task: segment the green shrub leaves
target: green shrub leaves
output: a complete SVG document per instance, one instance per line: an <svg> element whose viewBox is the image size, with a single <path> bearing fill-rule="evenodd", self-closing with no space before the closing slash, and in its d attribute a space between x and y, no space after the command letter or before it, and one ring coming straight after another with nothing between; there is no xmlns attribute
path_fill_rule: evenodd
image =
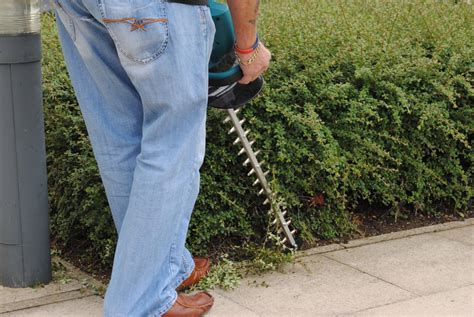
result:
<svg viewBox="0 0 474 317"><path fill-rule="evenodd" d="M366 205L383 206L397 217L412 211L436 214L443 210L463 211L472 207L473 194L474 70L474 14L472 6L438 1L304 1L269 0L262 6L261 36L273 53L273 63L266 76L264 93L244 108L242 116L246 117L251 134L272 172L274 186L287 203L301 239L310 242L320 238L329 239L350 233L354 226L351 222L351 212ZM51 213L53 234L58 240L66 242L83 241L83 248L98 256L105 265L111 264L115 237L114 228L82 120L64 68L51 17L47 14L43 17L44 57L44 86ZM248 177L224 124L222 112L211 108L208 117L208 136L207 155L202 171L201 191L190 228L188 243L195 253L205 253L232 245L264 240L267 226L266 211Z"/></svg>

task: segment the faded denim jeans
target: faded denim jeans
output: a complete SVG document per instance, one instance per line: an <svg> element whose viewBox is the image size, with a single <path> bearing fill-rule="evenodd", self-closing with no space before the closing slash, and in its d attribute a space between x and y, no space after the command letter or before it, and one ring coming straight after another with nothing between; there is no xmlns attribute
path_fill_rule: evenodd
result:
<svg viewBox="0 0 474 317"><path fill-rule="evenodd" d="M191 254L184 246L191 214L199 191L199 170L203 161L205 149L205 128L208 87L208 66L215 30L208 7L169 3L164 0L55 0L58 29L67 66L81 109L99 168L118 235L111 280L105 296L104 316L160 316L172 306L177 298L176 287L190 275L194 267Z"/></svg>

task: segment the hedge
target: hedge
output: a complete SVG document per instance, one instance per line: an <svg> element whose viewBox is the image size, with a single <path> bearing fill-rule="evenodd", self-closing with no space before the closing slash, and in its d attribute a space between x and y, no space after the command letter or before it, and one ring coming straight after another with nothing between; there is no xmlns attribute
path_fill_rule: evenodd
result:
<svg viewBox="0 0 474 317"><path fill-rule="evenodd" d="M245 125L271 172L273 187L286 202L301 243L335 238L350 234L355 229L351 216L362 208L383 208L397 216L418 213L437 215L443 212L463 213L472 209L473 194L474 68L474 16L472 6L438 1L342 1L298 1L270 0L262 3L260 34L273 54L273 62L266 76L265 92L243 109L242 114L248 120ZM43 20L44 66L44 100L46 124L52 235L65 246L80 248L85 256L94 255L101 264L111 266L116 234L83 122L62 59L51 15L44 15ZM193 252L205 254L248 242L261 242L265 237L267 222L266 210L237 154L238 150L232 143L234 136L226 133L229 126L221 122L224 116L220 110L209 109L207 155L202 170L201 191L190 226L188 244Z"/></svg>

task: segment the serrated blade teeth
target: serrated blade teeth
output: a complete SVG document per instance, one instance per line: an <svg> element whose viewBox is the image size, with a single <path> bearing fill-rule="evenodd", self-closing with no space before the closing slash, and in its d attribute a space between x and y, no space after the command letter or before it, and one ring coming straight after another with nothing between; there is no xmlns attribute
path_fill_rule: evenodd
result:
<svg viewBox="0 0 474 317"><path fill-rule="evenodd" d="M242 148L238 153L238 155L242 155L241 154L245 153L245 148Z"/></svg>
<svg viewBox="0 0 474 317"><path fill-rule="evenodd" d="M277 223L277 219L274 219L271 224L274 225L278 224Z"/></svg>
<svg viewBox="0 0 474 317"><path fill-rule="evenodd" d="M292 220L287 220L289 221L286 221L285 225L287 226L291 224Z"/></svg>
<svg viewBox="0 0 474 317"><path fill-rule="evenodd" d="M238 137L234 140L233 145L235 145L240 142L240 138Z"/></svg>
<svg viewBox="0 0 474 317"><path fill-rule="evenodd" d="M250 176L255 173L255 169L254 171L253 167L247 175L248 176Z"/></svg>
<svg viewBox="0 0 474 317"><path fill-rule="evenodd" d="M281 243L284 244L287 240L286 236L285 238L281 240Z"/></svg>
<svg viewBox="0 0 474 317"><path fill-rule="evenodd" d="M268 198L264 200L266 201L263 202L263 205L265 205L269 203L269 199Z"/></svg>
<svg viewBox="0 0 474 317"><path fill-rule="evenodd" d="M250 163L250 159L248 158L244 161L243 166L249 165L248 164Z"/></svg>
<svg viewBox="0 0 474 317"><path fill-rule="evenodd" d="M281 212L282 216L285 216L287 214L287 210L283 210L285 211Z"/></svg>
<svg viewBox="0 0 474 317"><path fill-rule="evenodd" d="M258 150L255 152L255 156L257 156L261 151L262 150Z"/></svg>
<svg viewBox="0 0 474 317"><path fill-rule="evenodd" d="M232 127L228 132L228 134L231 134L235 132L236 131L235 127Z"/></svg>
<svg viewBox="0 0 474 317"><path fill-rule="evenodd" d="M264 174L265 178L269 173L270 171L269 170L265 172Z"/></svg>
<svg viewBox="0 0 474 317"><path fill-rule="evenodd" d="M231 120L230 116L227 116L223 121L223 123L226 123L230 121Z"/></svg>
<svg viewBox="0 0 474 317"><path fill-rule="evenodd" d="M258 184L259 182L260 184L260 180L258 178L253 182L252 186L254 186Z"/></svg>
<svg viewBox="0 0 474 317"><path fill-rule="evenodd" d="M291 231L291 233L293 236L296 232L296 229L295 229Z"/></svg>
<svg viewBox="0 0 474 317"><path fill-rule="evenodd" d="M249 129L244 132L245 136L247 136L250 131Z"/></svg>
<svg viewBox="0 0 474 317"><path fill-rule="evenodd" d="M246 119L245 118L239 121L241 125L246 122Z"/></svg>
<svg viewBox="0 0 474 317"><path fill-rule="evenodd" d="M259 197L262 193L263 195L264 190L263 187L258 193Z"/></svg>
<svg viewBox="0 0 474 317"><path fill-rule="evenodd" d="M235 114L237 114L241 111L240 107L239 109L235 110L234 111Z"/></svg>
<svg viewBox="0 0 474 317"><path fill-rule="evenodd" d="M255 142L255 140L253 140L249 142L250 148Z"/></svg>

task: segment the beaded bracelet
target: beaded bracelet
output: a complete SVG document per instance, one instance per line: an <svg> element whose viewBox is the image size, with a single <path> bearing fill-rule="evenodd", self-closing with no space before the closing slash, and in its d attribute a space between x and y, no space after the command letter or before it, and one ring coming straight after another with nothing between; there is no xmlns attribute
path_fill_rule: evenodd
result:
<svg viewBox="0 0 474 317"><path fill-rule="evenodd" d="M248 54L254 52L257 48L259 44L259 37L257 32L256 36L256 40L254 44L253 44L251 48L247 49L242 49L238 47L236 43L235 42L234 48L237 53L244 54Z"/></svg>
<svg viewBox="0 0 474 317"><path fill-rule="evenodd" d="M246 61L241 60L237 55L237 60L240 65L249 65L253 63L255 61L258 54L260 50L261 44L260 46L260 42L258 42L256 49L255 48L254 52L250 58Z"/></svg>

